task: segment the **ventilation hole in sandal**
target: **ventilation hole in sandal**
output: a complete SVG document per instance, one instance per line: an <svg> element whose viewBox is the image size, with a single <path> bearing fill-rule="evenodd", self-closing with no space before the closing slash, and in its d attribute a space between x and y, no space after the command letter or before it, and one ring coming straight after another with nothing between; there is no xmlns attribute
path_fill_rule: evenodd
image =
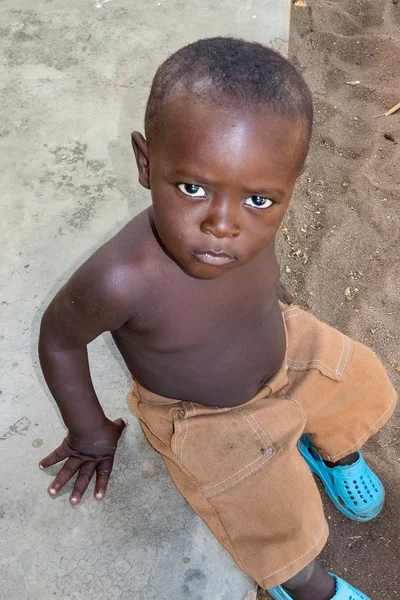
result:
<svg viewBox="0 0 400 600"><path fill-rule="evenodd" d="M353 502L354 505L358 505L358 502L356 501Z"/></svg>
<svg viewBox="0 0 400 600"><path fill-rule="evenodd" d="M365 500L363 500L364 504L367 504L367 500L363 499Z"/></svg>
<svg viewBox="0 0 400 600"><path fill-rule="evenodd" d="M359 489L359 486L357 485L356 484L355 489Z"/></svg>
<svg viewBox="0 0 400 600"><path fill-rule="evenodd" d="M356 484L358 482L355 480L353 480L353 484Z"/></svg>
<svg viewBox="0 0 400 600"><path fill-rule="evenodd" d="M371 500L373 497L373 495L371 493L370 496Z"/></svg>
<svg viewBox="0 0 400 600"><path fill-rule="evenodd" d="M345 489L349 489L349 486L347 485L345 485Z"/></svg>

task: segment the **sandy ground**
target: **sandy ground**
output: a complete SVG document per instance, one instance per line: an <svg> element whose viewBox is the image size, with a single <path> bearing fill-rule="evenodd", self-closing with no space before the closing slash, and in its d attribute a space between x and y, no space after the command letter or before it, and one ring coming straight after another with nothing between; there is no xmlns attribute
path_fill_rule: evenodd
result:
<svg viewBox="0 0 400 600"><path fill-rule="evenodd" d="M379 116L400 101L400 4L391 0L308 0L308 7L293 7L291 28L290 57L303 74L313 93L315 105L315 128L307 167L300 181L279 245L285 281L296 294L296 302L352 337L369 345L382 359L395 386L399 388L400 374L395 367L399 361L400 305L399 182L400 112L389 117ZM398 516L400 497L400 419L398 414L364 449L370 464L383 479L387 492L387 501L382 515L370 524L359 524L348 521L326 503L326 511L331 528L331 536L322 557L327 568L348 580L375 600L392 600L400 596L400 524ZM359 80L357 85L347 84Z"/></svg>

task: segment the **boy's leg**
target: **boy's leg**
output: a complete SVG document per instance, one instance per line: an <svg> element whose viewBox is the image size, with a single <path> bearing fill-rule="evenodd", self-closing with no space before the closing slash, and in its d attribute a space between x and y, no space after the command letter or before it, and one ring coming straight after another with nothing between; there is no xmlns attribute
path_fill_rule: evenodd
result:
<svg viewBox="0 0 400 600"><path fill-rule="evenodd" d="M269 596L278 600L365 600L370 600L366 595L335 575L327 572L314 560L296 575L281 585L275 588L267 590Z"/></svg>
<svg viewBox="0 0 400 600"><path fill-rule="evenodd" d="M334 596L336 592L336 588L335 581L329 573L322 568L316 560L313 561L292 578L282 584L282 587L289 592L293 600L310 600L311 597L314 600L331 600Z"/></svg>
<svg viewBox="0 0 400 600"><path fill-rule="evenodd" d="M324 461L327 467L333 468L337 466L349 466L353 464L358 460L359 456L357 452L355 452L335 462L326 461Z"/></svg>
<svg viewBox="0 0 400 600"><path fill-rule="evenodd" d="M357 452L373 434L380 430L390 418L396 406L397 395L380 360L368 347L351 339L297 307L290 307L283 311L287 332L288 345L287 360L289 383L283 390L287 398L297 401L304 411L307 421L305 429L324 461L335 463Z"/></svg>
<svg viewBox="0 0 400 600"><path fill-rule="evenodd" d="M367 520L377 515L382 508L384 496L383 486L358 452L371 435L377 432L388 421L396 405L396 393L381 362L369 348L350 339L297 307L290 307L283 311L288 336L288 353L287 360L289 383L283 391L287 398L296 401L302 408L307 420L305 430L309 436L302 440L299 446L310 467L321 479L328 494L339 510L351 518L358 520Z"/></svg>
<svg viewBox="0 0 400 600"><path fill-rule="evenodd" d="M328 534L319 493L312 476L297 449L297 441L304 428L305 420L297 405L282 398L276 398L266 390L244 406L233 409L217 409L158 397L136 386L131 395L131 403L151 444L161 453L175 483L195 511L203 518L219 540L231 554L239 566L263 588L271 588L288 580L301 570L321 552Z"/></svg>

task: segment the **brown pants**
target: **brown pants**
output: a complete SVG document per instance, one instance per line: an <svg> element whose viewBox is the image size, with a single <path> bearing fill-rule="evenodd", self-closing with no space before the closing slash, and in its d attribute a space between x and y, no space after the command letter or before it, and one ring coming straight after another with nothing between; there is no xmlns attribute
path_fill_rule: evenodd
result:
<svg viewBox="0 0 400 600"><path fill-rule="evenodd" d="M295 306L285 307L281 306L287 334L287 352L283 366L254 398L239 407L218 408L162 397L147 390L134 381L130 402L150 443L162 456L176 486L199 516L204 520L224 547L229 551L238 565L263 588L273 587L284 582L296 574L320 553L328 537L328 527L324 517L320 496L312 475L297 448L297 440L306 431L325 460L335 461L359 449L392 415L396 402L396 394L381 363L369 348L352 340Z"/></svg>

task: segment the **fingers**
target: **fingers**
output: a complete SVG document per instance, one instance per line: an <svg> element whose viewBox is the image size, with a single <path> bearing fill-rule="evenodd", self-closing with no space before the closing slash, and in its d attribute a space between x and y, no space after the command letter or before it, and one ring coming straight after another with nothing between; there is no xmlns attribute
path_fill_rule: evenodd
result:
<svg viewBox="0 0 400 600"><path fill-rule="evenodd" d="M50 454L46 457L40 461L39 466L41 468L46 468L54 465L66 459L71 454L71 450L64 442L62 445L57 448Z"/></svg>
<svg viewBox="0 0 400 600"><path fill-rule="evenodd" d="M101 500L104 498L113 466L113 458L106 458L99 463L96 468L97 474L94 495L97 500Z"/></svg>
<svg viewBox="0 0 400 600"><path fill-rule="evenodd" d="M56 478L50 485L48 489L48 493L53 496L57 494L62 488L73 476L77 471L82 464L82 459L74 457L70 457L66 462L59 472Z"/></svg>
<svg viewBox="0 0 400 600"><path fill-rule="evenodd" d="M70 497L70 504L78 504L86 490L91 480L96 469L96 461L88 461L83 463L80 469L79 474L76 480L73 491Z"/></svg>

